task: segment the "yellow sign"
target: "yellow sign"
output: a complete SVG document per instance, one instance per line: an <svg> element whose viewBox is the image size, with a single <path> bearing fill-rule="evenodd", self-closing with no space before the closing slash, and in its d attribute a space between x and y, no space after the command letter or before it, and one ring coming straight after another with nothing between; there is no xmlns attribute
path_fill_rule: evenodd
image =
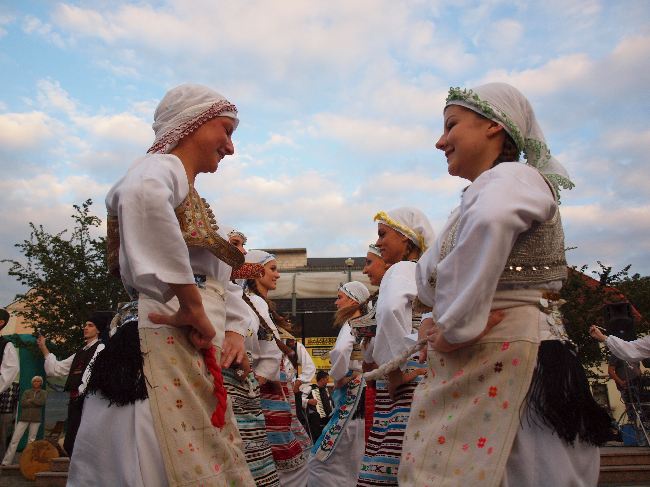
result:
<svg viewBox="0 0 650 487"><path fill-rule="evenodd" d="M329 358L329 352L334 346L336 342L336 337L306 337L304 345L311 356L317 369L322 370L328 370L332 367Z"/></svg>
<svg viewBox="0 0 650 487"><path fill-rule="evenodd" d="M306 337L304 345L305 347L309 347L328 348L328 350L334 347L337 337Z"/></svg>

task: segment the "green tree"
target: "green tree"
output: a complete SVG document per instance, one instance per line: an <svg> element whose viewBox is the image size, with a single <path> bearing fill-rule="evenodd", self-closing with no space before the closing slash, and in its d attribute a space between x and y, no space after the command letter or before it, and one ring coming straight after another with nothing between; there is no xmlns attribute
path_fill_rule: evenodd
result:
<svg viewBox="0 0 650 487"><path fill-rule="evenodd" d="M17 295L15 299L24 301L25 311L19 313L35 328L35 334L41 333L51 341L55 350L62 355L71 354L83 345L82 326L92 310L107 310L116 309L117 303L127 299L120 281L109 275L106 262L106 237L92 237L93 230L101 226L101 219L90 214L92 200L88 199L80 205L74 205L73 224L71 231L66 230L53 234L44 230L43 226L30 223L31 234L29 239L15 245L24 256L24 262L13 260L3 260L11 264L8 273L29 289L26 293Z"/></svg>
<svg viewBox="0 0 650 487"><path fill-rule="evenodd" d="M568 278L561 292L561 296L566 302L562 309L566 324L567 332L572 340L578 345L580 358L586 369L601 364L606 358L604 351L599 345L589 334L589 327L593 324L603 325L603 306L607 303L613 303L628 300L641 312L645 309L636 305L635 298L640 299L650 293L650 278L643 278L636 274L630 279L629 274L630 265L617 272L598 261L599 269L591 272L593 277L586 274L587 266L570 268ZM648 322L643 318L635 320L637 334L645 334L648 330Z"/></svg>

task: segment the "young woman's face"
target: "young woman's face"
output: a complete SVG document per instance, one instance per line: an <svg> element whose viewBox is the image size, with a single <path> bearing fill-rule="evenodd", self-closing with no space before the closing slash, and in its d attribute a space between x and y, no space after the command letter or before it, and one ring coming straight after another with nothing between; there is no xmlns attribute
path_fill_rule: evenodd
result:
<svg viewBox="0 0 650 487"><path fill-rule="evenodd" d="M338 291L337 296L337 300L335 301L335 305L338 310L348 307L357 305L358 303L347 295L342 291Z"/></svg>
<svg viewBox="0 0 650 487"><path fill-rule="evenodd" d="M375 254L371 252L367 253L365 264L363 269L363 273L369 277L370 283L374 286L379 286L383 277L383 276L387 269L387 267L383 259Z"/></svg>
<svg viewBox="0 0 650 487"><path fill-rule="evenodd" d="M263 277L256 279L258 285L263 287L268 290L272 290L276 289L277 285L277 281L280 277L280 274L277 269L277 260L271 260L264 265L265 272Z"/></svg>
<svg viewBox="0 0 650 487"><path fill-rule="evenodd" d="M487 149L492 146L493 140L489 137L490 129L495 123L466 108L456 105L449 105L444 112L444 131L435 146L444 152L448 162L448 173L453 176L458 176L473 181L483 172L491 167L495 157Z"/></svg>
<svg viewBox="0 0 650 487"><path fill-rule="evenodd" d="M186 149L190 149L199 162L198 172L211 173L216 171L220 162L225 156L234 154L234 146L231 138L235 128L235 122L232 118L226 117L216 117L201 125L195 132L184 138L179 143L179 147L183 144Z"/></svg>
<svg viewBox="0 0 650 487"><path fill-rule="evenodd" d="M402 260L407 250L407 243L409 239L405 236L392 228L382 223L378 223L378 238L375 245L380 249L384 262L391 265Z"/></svg>

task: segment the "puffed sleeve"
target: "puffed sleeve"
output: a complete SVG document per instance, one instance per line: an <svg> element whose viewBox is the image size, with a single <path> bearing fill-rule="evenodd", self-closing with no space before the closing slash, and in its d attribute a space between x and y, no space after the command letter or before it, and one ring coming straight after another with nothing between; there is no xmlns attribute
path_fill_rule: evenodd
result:
<svg viewBox="0 0 650 487"><path fill-rule="evenodd" d="M405 351L407 347L404 337L412 333L412 304L417 292L415 281L415 262L398 262L390 267L384 276L380 287L379 296L377 301L376 316L377 327L374 341L373 358L378 365L382 365L395 358Z"/></svg>
<svg viewBox="0 0 650 487"><path fill-rule="evenodd" d="M148 156L133 166L126 175L109 193L106 201L109 213L114 212L118 216L120 236L120 267L123 280L129 285L159 301L165 302L174 295L167 283L182 284L193 284L194 280L187 247L183 239L174 209L179 205L188 193L189 187L184 169L179 160L172 156Z"/></svg>
<svg viewBox="0 0 650 487"><path fill-rule="evenodd" d="M226 320L225 330L230 331L246 336L249 327L250 319L250 309L242 297L243 289L238 285L228 280L225 285Z"/></svg>
<svg viewBox="0 0 650 487"><path fill-rule="evenodd" d="M640 361L647 358L650 358L650 336L646 336L636 340L628 342L612 335L609 335L605 342L611 353L620 359L628 361Z"/></svg>
<svg viewBox="0 0 650 487"><path fill-rule="evenodd" d="M298 357L298 361L301 366L301 370L298 379L304 384L309 384L314 377L316 372L316 367L310 355L304 346L301 342L296 342L296 349Z"/></svg>
<svg viewBox="0 0 650 487"><path fill-rule="evenodd" d="M342 379L348 372L350 365L350 357L353 349L354 341L354 336L352 335L350 326L346 321L342 326L337 337L334 347L329 353L330 362L331 362L330 374L335 381Z"/></svg>
<svg viewBox="0 0 650 487"><path fill-rule="evenodd" d="M20 365L18 353L12 342L10 342L5 345L4 353L0 367L0 393L3 392L9 388L18 375L20 369Z"/></svg>
<svg viewBox="0 0 650 487"><path fill-rule="evenodd" d="M501 163L494 168L481 174L465 192L462 199L456 244L449 254L436 265L437 279L435 295L434 318L449 343L461 343L477 337L485 328L492 301L501 275L517 237L534 223L547 221L553 217L558 208L552 193L546 182L536 170L521 163Z"/></svg>

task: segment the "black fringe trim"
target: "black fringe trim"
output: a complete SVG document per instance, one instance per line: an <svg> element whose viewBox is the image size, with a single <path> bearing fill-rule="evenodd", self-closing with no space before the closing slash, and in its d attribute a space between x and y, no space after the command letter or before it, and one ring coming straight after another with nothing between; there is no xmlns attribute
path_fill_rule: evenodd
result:
<svg viewBox="0 0 650 487"><path fill-rule="evenodd" d="M536 367L531 385L524 403L527 407L525 416L529 423L539 424L539 421L551 428L569 445L573 445L576 438L596 446L601 446L611 438L611 419L607 411L594 400L582 365L573 346L556 340L541 341Z"/></svg>
<svg viewBox="0 0 650 487"><path fill-rule="evenodd" d="M146 380L143 370L143 357L141 353L137 320L124 323L120 326L103 351L98 354L92 366L86 394L99 394L109 401L109 405L123 406L134 403L139 400L144 400L148 398Z"/></svg>

